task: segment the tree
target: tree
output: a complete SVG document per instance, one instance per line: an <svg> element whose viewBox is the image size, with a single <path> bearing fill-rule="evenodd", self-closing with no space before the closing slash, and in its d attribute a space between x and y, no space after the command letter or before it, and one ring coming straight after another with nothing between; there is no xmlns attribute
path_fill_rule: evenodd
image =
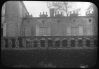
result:
<svg viewBox="0 0 99 69"><path fill-rule="evenodd" d="M71 11L68 10L73 7L72 6L70 3L71 2L48 2L48 8L51 9L49 8L54 8L56 10L54 11L59 11L65 13L67 17L69 15ZM72 11L76 11L77 13L81 10L80 9L76 9ZM73 13L72 12L72 14L73 14ZM74 14L75 14L75 13L74 12Z"/></svg>
<svg viewBox="0 0 99 69"><path fill-rule="evenodd" d="M93 10L92 12L93 8L93 5L91 3L86 12L86 14L88 17L91 13L92 15Z"/></svg>
<svg viewBox="0 0 99 69"><path fill-rule="evenodd" d="M96 16L97 14L97 7L95 5L91 3L86 12L86 15L89 16L91 15Z"/></svg>

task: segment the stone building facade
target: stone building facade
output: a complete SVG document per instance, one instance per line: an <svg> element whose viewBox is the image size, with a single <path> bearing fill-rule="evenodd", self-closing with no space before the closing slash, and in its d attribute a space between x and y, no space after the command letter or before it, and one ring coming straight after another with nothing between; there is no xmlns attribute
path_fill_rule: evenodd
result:
<svg viewBox="0 0 99 69"><path fill-rule="evenodd" d="M94 28L95 30L95 26L96 22L95 24L95 19L93 17L87 16L71 16L65 17L60 14L55 15L57 16L52 16L52 13L50 17L46 17L48 16L45 14L40 15L42 14L39 15L42 17L27 18L24 20L23 27L23 31L21 32L25 33L21 36L90 36L95 35Z"/></svg>
<svg viewBox="0 0 99 69"><path fill-rule="evenodd" d="M26 8L25 7L24 3L21 1L8 1L4 3L2 7L2 18L3 32L3 36L11 37L15 37L20 36L20 29L23 18L24 17L27 15L29 15L29 14Z"/></svg>
<svg viewBox="0 0 99 69"><path fill-rule="evenodd" d="M11 37L26 36L87 36L96 35L96 30L97 26L95 18L92 16L77 16L77 14L72 14L69 16L65 16L61 13L57 12L59 13L56 14L53 9L50 9L50 16L49 18L46 12L44 15L44 11L42 15L40 12L40 17L34 17L30 16L23 2L19 1L7 1L2 7L2 18L3 32L3 36Z"/></svg>

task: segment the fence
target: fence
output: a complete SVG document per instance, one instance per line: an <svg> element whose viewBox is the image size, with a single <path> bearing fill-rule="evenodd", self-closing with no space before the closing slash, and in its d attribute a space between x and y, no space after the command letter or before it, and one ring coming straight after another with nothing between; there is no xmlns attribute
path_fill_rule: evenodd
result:
<svg viewBox="0 0 99 69"><path fill-rule="evenodd" d="M97 38L94 36L63 36L65 37L61 36L36 36L32 37L15 37L17 38L13 37L2 37L2 44L1 42L2 46L1 44L2 47L0 48L5 49L27 49L25 48L32 49L50 49L50 48L54 49L58 48L56 49L63 48L61 49L74 48L95 48L97 45Z"/></svg>

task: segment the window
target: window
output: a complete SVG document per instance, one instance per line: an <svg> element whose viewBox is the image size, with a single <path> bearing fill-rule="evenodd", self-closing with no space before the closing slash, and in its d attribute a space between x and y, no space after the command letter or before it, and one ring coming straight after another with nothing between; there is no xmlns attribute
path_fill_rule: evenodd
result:
<svg viewBox="0 0 99 69"><path fill-rule="evenodd" d="M91 22L91 19L89 19L89 22Z"/></svg>
<svg viewBox="0 0 99 69"><path fill-rule="evenodd" d="M36 29L36 35L39 36L50 36L50 27L42 27L38 26Z"/></svg>
<svg viewBox="0 0 99 69"><path fill-rule="evenodd" d="M62 45L63 47L67 47L68 43L67 39L63 39L65 40L62 40Z"/></svg>
<svg viewBox="0 0 99 69"><path fill-rule="evenodd" d="M83 34L83 26L79 26L79 36L83 35L81 36L83 36L84 32Z"/></svg>

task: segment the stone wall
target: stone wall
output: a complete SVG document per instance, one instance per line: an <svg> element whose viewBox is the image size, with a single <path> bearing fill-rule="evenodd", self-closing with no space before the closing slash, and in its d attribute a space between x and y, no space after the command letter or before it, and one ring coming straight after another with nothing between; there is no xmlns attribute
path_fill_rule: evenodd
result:
<svg viewBox="0 0 99 69"><path fill-rule="evenodd" d="M94 35L94 31L93 33L94 28L93 23L94 23L94 19L91 17L82 17L84 16L81 17L77 18L79 17L74 18L66 17L47 17L43 18L45 17L41 18L43 17L36 18L32 18L28 20L28 19L26 20L30 22L28 22L24 23L26 27L24 28L26 29L25 32L27 33L24 33L29 35L25 35L27 36L31 36L29 34L31 34L31 31L33 34L33 30L32 32L31 29L31 28L35 28L33 29L35 34L32 36L85 36Z"/></svg>
<svg viewBox="0 0 99 69"><path fill-rule="evenodd" d="M24 7L22 2L18 1L9 1L5 2L5 14L4 18L5 16L5 21L4 21L6 24L6 29L5 27L6 30L2 32L6 32L7 33L2 36L15 37L20 36L20 29L23 17L26 17L24 16L28 14L28 13L25 7ZM24 8L24 9L23 10L23 8ZM4 24L4 23L3 22L3 24ZM4 27L3 28L4 30Z"/></svg>

